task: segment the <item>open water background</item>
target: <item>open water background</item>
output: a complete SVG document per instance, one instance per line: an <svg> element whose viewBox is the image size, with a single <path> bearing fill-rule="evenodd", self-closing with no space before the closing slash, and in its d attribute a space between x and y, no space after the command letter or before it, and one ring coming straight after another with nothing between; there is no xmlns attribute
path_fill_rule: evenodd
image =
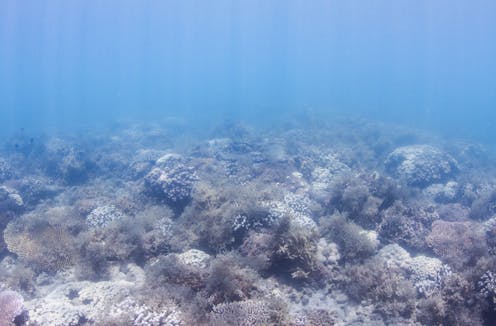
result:
<svg viewBox="0 0 496 326"><path fill-rule="evenodd" d="M280 121L297 112L322 114L329 119L339 116L359 116L421 128L451 137L470 138L494 144L496 111L496 2L488 0L328 1L224 0L211 1L51 0L24 1L2 0L0 4L0 130L4 135L23 129L31 132L65 130L107 125L116 121L154 121L169 117L183 119L193 128L210 126L227 119L240 119L261 127Z"/></svg>

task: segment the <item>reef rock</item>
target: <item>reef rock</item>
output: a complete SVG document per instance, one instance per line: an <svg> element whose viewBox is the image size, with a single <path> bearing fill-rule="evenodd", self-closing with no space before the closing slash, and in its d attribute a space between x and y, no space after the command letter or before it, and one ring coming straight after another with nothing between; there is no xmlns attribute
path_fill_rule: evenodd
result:
<svg viewBox="0 0 496 326"><path fill-rule="evenodd" d="M387 170L394 175L405 180L409 186L413 186L424 187L445 180L454 175L458 168L458 162L448 154L436 148L429 145L412 145L397 148L393 152L389 154L385 162Z"/></svg>

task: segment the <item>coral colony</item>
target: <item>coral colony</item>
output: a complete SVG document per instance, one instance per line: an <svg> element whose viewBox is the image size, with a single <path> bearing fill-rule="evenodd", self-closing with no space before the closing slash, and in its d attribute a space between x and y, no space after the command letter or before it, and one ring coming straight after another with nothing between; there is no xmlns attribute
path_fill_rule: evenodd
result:
<svg viewBox="0 0 496 326"><path fill-rule="evenodd" d="M225 124L199 135L163 124L133 125L89 134L34 137L25 145L14 137L3 144L0 156L0 325L240 325L493 325L496 317L496 170L490 163L495 154L474 143L449 141L412 130L365 121L349 120L317 125L289 124L268 131L254 130L240 124Z"/></svg>

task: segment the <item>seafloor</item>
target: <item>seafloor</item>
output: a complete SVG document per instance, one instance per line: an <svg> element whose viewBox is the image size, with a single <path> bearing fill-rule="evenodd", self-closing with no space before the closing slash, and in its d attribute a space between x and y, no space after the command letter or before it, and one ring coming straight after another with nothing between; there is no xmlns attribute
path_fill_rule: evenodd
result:
<svg viewBox="0 0 496 326"><path fill-rule="evenodd" d="M492 151L479 144L437 137L423 132L361 120L344 120L331 122L317 121L288 122L262 131L237 123L226 123L210 130L193 130L184 122L172 120L153 124L117 124L109 128L68 135L31 135L27 129L3 141L0 159L0 325L396 325L492 325L496 323L496 173Z"/></svg>

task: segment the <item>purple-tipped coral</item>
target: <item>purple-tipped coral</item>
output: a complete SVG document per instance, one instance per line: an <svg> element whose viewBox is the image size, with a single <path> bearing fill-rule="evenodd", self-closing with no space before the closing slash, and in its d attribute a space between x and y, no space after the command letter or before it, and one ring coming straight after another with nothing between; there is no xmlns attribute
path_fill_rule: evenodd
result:
<svg viewBox="0 0 496 326"><path fill-rule="evenodd" d="M16 317L20 316L24 311L23 304L23 297L15 291L5 290L0 292L0 325L4 326L11 325L15 321Z"/></svg>

